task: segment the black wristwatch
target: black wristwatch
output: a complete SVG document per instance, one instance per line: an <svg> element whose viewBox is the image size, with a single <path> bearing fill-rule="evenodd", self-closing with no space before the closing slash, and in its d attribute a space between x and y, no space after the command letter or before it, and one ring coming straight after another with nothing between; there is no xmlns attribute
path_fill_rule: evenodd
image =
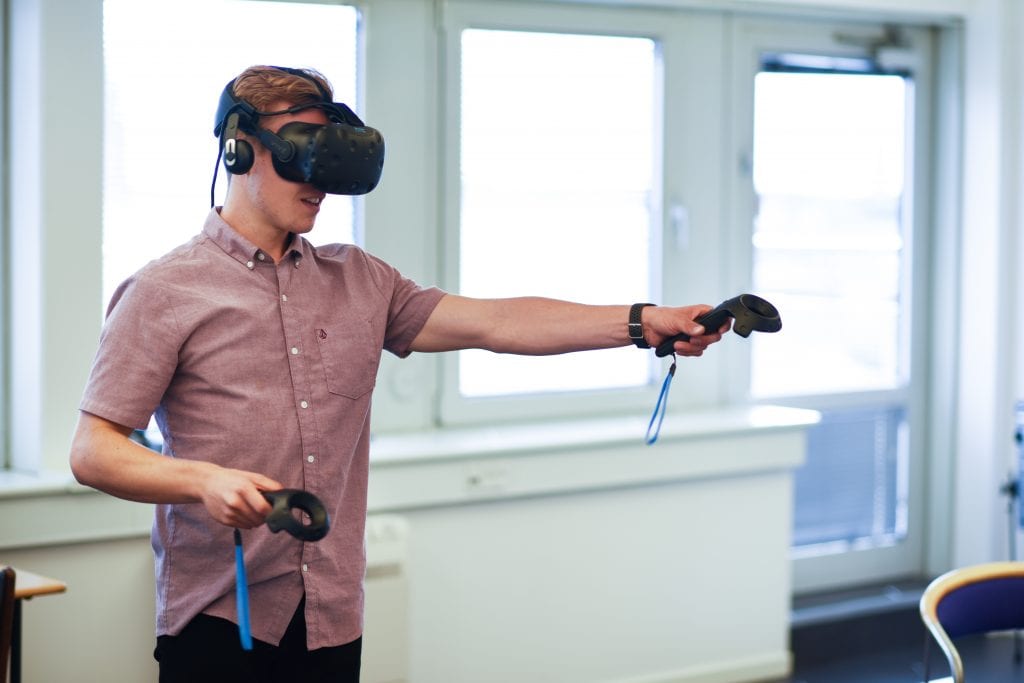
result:
<svg viewBox="0 0 1024 683"><path fill-rule="evenodd" d="M650 348L644 337L641 321L642 308L655 305L651 303L634 303L630 309L628 327L628 336L639 349L646 349Z"/></svg>

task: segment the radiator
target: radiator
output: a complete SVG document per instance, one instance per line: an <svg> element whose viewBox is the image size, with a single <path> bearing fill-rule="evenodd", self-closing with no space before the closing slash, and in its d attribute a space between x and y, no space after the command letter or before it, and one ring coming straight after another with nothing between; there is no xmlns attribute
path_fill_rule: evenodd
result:
<svg viewBox="0 0 1024 683"><path fill-rule="evenodd" d="M361 675L361 683L408 683L409 661L408 590L406 569L407 523L403 518L390 515L372 515L367 518L366 536L367 566L365 581L365 615Z"/></svg>

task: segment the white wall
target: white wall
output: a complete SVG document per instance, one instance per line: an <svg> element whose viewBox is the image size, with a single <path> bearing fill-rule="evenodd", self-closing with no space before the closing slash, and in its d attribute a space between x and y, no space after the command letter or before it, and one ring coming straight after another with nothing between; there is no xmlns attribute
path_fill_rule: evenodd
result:
<svg viewBox="0 0 1024 683"><path fill-rule="evenodd" d="M720 680L762 680L788 674L788 550L792 477L781 473L731 479L628 488L530 500L481 503L469 507L432 509L410 512L411 680L422 683L536 683L656 681L691 682L714 673Z"/></svg>
<svg viewBox="0 0 1024 683"><path fill-rule="evenodd" d="M131 539L54 547L0 551L1 563L28 568L35 573L60 579L69 585L66 593L34 598L23 603L22 680L26 683L47 683L59 681L79 681L83 683L157 681L157 666L151 655L155 644L155 586L152 556L148 538L138 537Z"/></svg>
<svg viewBox="0 0 1024 683"><path fill-rule="evenodd" d="M408 519L409 535L410 680L416 683L641 683L705 683L778 679L790 672L788 637L793 471L804 459L803 414L788 426L765 427L768 422L742 415L698 414L669 420L656 448L646 447L626 424L619 442L554 451L541 444L523 445L512 432L494 452L467 459L409 457L415 437L383 439L382 458L371 475L370 507L384 506Z"/></svg>

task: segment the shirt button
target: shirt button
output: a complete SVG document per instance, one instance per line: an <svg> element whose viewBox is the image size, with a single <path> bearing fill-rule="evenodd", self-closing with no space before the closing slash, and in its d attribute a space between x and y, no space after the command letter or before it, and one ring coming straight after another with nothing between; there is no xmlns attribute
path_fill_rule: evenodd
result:
<svg viewBox="0 0 1024 683"><path fill-rule="evenodd" d="M251 261L247 261L246 265L249 269L253 269L254 267L254 262L250 260Z"/></svg>
<svg viewBox="0 0 1024 683"><path fill-rule="evenodd" d="M300 403L300 406L304 409L308 408L309 405L307 401L306 400L302 400Z"/></svg>
<svg viewBox="0 0 1024 683"><path fill-rule="evenodd" d="M288 300L287 295L283 294L282 293L281 300L285 302Z"/></svg>
<svg viewBox="0 0 1024 683"><path fill-rule="evenodd" d="M304 572L308 572L308 564L304 564L306 563L302 564L302 571Z"/></svg>
<svg viewBox="0 0 1024 683"><path fill-rule="evenodd" d="M315 461L315 457L313 454L309 454L311 455L308 455L307 460L309 463L313 463Z"/></svg>
<svg viewBox="0 0 1024 683"><path fill-rule="evenodd" d="M300 352L299 351L297 347L292 347L290 350L290 351L292 355L296 355Z"/></svg>
<svg viewBox="0 0 1024 683"><path fill-rule="evenodd" d="M266 259L265 254L261 252L257 252L257 256L258 260L263 261Z"/></svg>

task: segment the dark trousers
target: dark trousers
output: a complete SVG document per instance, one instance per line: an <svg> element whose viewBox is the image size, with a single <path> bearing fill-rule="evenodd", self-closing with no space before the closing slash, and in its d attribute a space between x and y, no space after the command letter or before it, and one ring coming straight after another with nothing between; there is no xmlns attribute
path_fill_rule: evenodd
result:
<svg viewBox="0 0 1024 683"><path fill-rule="evenodd" d="M201 614L191 621L178 636L158 636L154 657L159 663L159 683L358 683L361 657L361 638L348 644L309 651L306 647L306 632L302 600L278 647L254 639L252 651L241 649L238 627L230 621Z"/></svg>

